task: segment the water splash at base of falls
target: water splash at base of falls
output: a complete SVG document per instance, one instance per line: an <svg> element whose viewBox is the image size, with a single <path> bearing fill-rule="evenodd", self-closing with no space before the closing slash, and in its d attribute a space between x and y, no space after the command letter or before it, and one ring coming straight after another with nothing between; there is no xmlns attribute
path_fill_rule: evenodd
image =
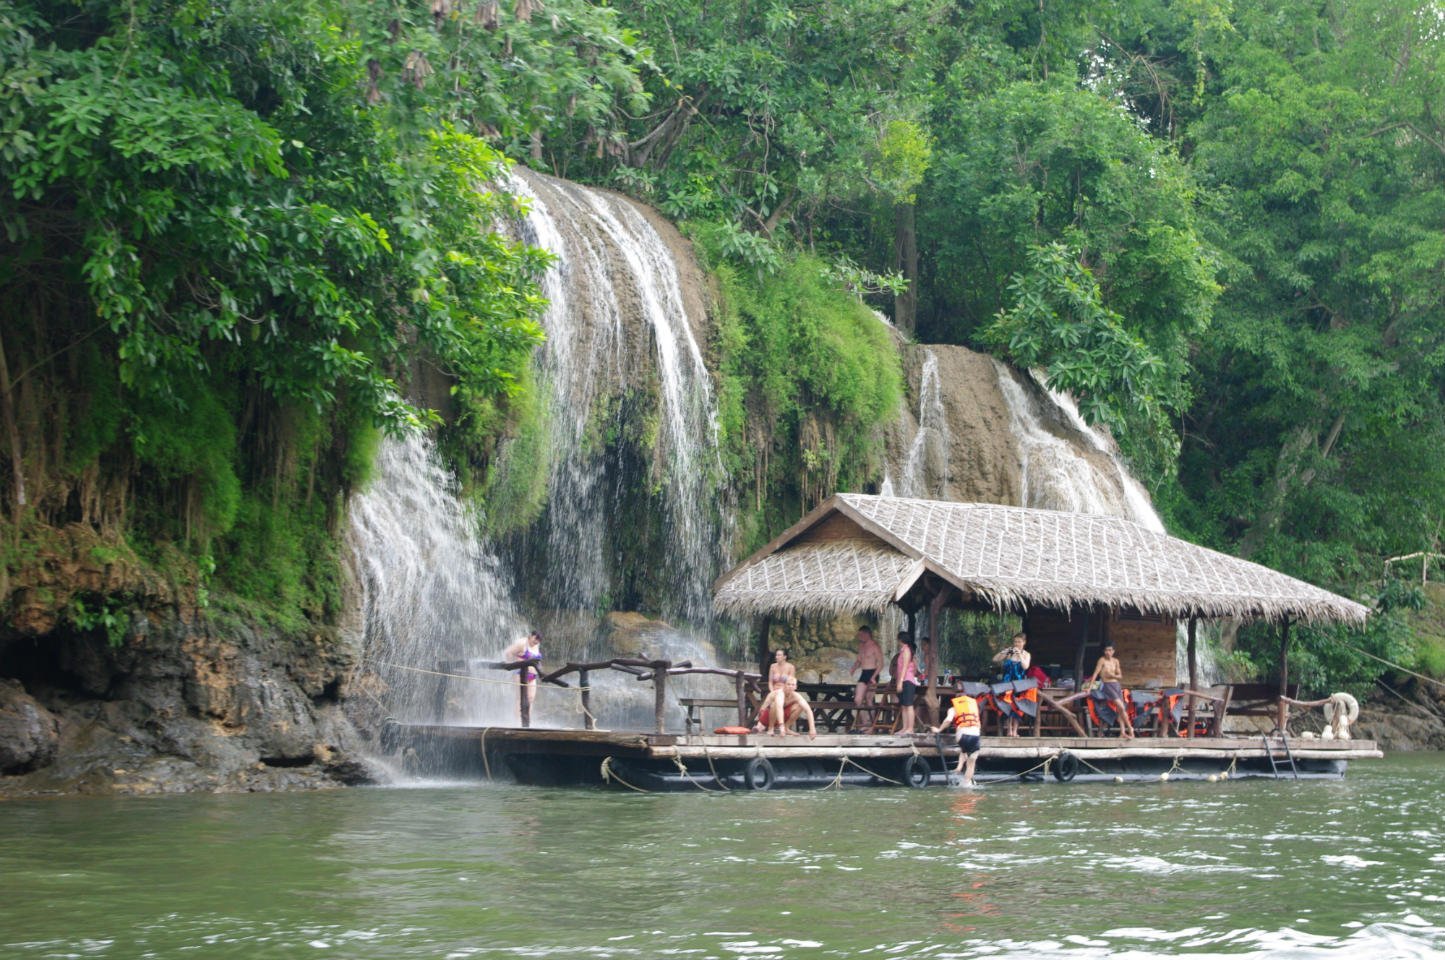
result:
<svg viewBox="0 0 1445 960"><path fill-rule="evenodd" d="M525 632L525 624L515 608L507 572L479 536L477 519L456 497L454 477L438 463L429 437L415 432L405 437L383 439L371 484L351 497L349 543L362 601L366 690L384 709L384 715L402 722L496 723L516 715L516 685L478 680L442 682L441 673L474 673L474 662L497 660L507 645Z"/></svg>

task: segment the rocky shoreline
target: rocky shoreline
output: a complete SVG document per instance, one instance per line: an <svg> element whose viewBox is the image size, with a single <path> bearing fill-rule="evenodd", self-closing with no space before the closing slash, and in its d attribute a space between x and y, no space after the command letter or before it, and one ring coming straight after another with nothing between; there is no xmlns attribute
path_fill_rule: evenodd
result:
<svg viewBox="0 0 1445 960"><path fill-rule="evenodd" d="M187 620L173 613L137 618L123 644L113 647L95 636L62 633L10 640L4 652L13 677L0 679L0 798L86 793L125 795L191 792L236 792L322 788L379 782L386 777L368 757L369 739L348 716L344 687L358 660L357 650L334 631L290 636L239 623L218 624L202 618Z"/></svg>

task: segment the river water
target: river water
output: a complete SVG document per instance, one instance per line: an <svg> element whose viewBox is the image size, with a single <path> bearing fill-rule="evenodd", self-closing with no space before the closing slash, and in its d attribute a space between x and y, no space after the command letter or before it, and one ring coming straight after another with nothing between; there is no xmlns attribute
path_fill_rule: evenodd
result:
<svg viewBox="0 0 1445 960"><path fill-rule="evenodd" d="M995 785L972 791L945 788L669 795L488 785L448 785L294 794L32 801L0 803L0 957L308 957L387 958L554 957L1161 957L1442 957L1445 947L1445 758L1409 754L1355 765L1346 781Z"/></svg>

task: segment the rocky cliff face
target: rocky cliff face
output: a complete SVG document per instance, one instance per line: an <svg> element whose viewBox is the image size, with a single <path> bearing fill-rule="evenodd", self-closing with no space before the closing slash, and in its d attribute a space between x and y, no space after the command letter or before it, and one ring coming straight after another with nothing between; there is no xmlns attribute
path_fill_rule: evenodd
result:
<svg viewBox="0 0 1445 960"><path fill-rule="evenodd" d="M371 782L377 775L362 758L363 739L342 713L344 686L356 653L330 633L286 637L237 622L186 620L174 612L138 617L120 646L111 647L103 637L60 630L44 636L10 640L3 650L10 679L0 682L0 795L17 796L64 792L153 793L195 790L247 791Z"/></svg>

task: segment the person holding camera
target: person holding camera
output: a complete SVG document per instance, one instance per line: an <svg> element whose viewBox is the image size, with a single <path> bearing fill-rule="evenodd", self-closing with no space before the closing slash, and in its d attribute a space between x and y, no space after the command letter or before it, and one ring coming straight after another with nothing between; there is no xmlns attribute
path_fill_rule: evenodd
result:
<svg viewBox="0 0 1445 960"><path fill-rule="evenodd" d="M1027 638L1025 632L1019 632L1012 637L1010 645L993 656L993 662L1002 664L1003 673L1002 678L1003 682L1011 682L1023 679L1031 664L1031 653L1025 649ZM1015 709L1006 719L1006 737L1018 737L1019 714Z"/></svg>

